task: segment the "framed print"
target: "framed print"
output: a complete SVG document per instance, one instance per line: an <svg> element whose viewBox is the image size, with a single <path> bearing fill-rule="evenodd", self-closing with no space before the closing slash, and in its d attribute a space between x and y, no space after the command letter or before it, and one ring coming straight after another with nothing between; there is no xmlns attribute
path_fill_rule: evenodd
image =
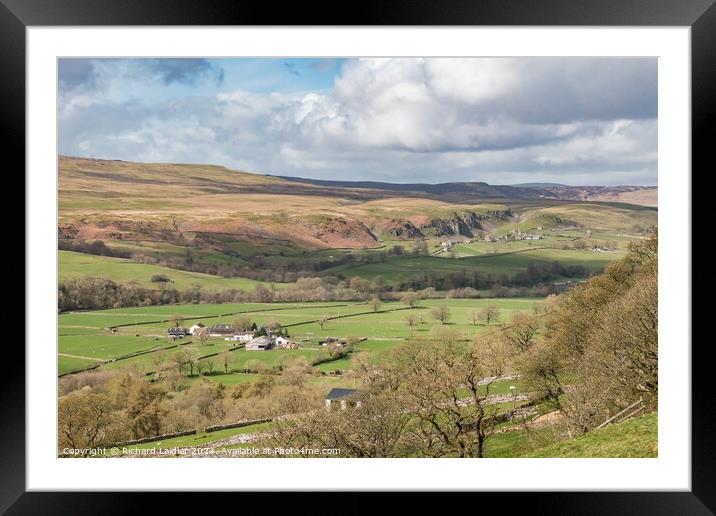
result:
<svg viewBox="0 0 716 516"><path fill-rule="evenodd" d="M480 3L361 5L350 19L307 20L291 7L281 12L218 3L212 10L179 2L169 13L158 1L139 5L5 1L2 16L7 81L3 93L8 147L26 170L27 223L25 348L6 347L13 366L6 376L7 441L2 448L4 510L17 513L60 510L60 501L122 512L137 502L135 491L468 491L497 497L503 491L531 491L524 503L553 503L561 490L559 511L709 514L715 505L713 490L704 351L691 345L691 171L706 159L705 127L713 113L715 7L709 1L597 3L548 2L538 10ZM86 491L123 491L95 497Z"/></svg>

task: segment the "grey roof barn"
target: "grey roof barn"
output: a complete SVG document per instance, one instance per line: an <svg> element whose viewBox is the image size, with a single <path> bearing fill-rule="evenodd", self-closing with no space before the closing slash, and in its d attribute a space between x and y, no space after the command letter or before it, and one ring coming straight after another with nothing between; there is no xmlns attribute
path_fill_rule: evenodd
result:
<svg viewBox="0 0 716 516"><path fill-rule="evenodd" d="M358 390L345 388L332 388L324 398L326 410L330 410L333 408L333 404L336 403L339 405L341 410L345 410L348 406L355 407L361 407L361 401L355 399L359 393Z"/></svg>
<svg viewBox="0 0 716 516"><path fill-rule="evenodd" d="M332 388L326 396L325 395L325 400L337 400L355 395L358 391L354 389L342 388Z"/></svg>

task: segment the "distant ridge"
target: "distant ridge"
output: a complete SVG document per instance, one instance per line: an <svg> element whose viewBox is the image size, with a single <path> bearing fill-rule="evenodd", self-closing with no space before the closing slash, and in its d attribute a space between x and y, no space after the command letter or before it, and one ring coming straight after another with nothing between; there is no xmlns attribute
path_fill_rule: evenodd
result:
<svg viewBox="0 0 716 516"><path fill-rule="evenodd" d="M370 181L338 181L301 178L286 176L269 176L287 181L300 184L346 189L361 189L388 192L398 192L402 194L426 194L436 196L488 199L505 199L526 200L531 199L606 202L618 202L653 207L657 207L657 187L647 186L572 186L555 183L528 183L513 185L490 185L484 182L456 182L432 184L424 183L393 183Z"/></svg>
<svg viewBox="0 0 716 516"><path fill-rule="evenodd" d="M182 192L191 191L209 194L234 194L301 195L365 200L397 197L424 198L453 203L466 203L524 201L574 201L623 203L656 208L658 199L658 187L624 186L571 186L549 183L521 185L493 185L483 182L451 182L434 184L416 183L393 183L374 181L332 181L246 172L215 165L199 164L137 163L119 160L90 159L60 156L59 160L61 176L79 181L76 185L77 194L86 189L88 180L96 188L108 188L126 195L140 188L145 195L148 187L166 189L179 187Z"/></svg>
<svg viewBox="0 0 716 516"><path fill-rule="evenodd" d="M558 187L568 187L569 185L557 183L541 182L534 182L532 183L521 183L509 185L510 186L520 187L533 188Z"/></svg>

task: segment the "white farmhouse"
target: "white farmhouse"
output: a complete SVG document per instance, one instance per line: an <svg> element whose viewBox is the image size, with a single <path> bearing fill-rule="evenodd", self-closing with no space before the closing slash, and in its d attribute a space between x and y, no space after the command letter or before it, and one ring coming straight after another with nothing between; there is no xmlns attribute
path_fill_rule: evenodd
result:
<svg viewBox="0 0 716 516"><path fill-rule="evenodd" d="M275 339L275 343L277 347L282 348L295 349L297 348L297 344L293 341L292 340L282 336L280 336Z"/></svg>
<svg viewBox="0 0 716 516"><path fill-rule="evenodd" d="M205 327L205 325L201 323L196 323L198 324L195 324L189 328L189 332L191 335L195 335L200 329Z"/></svg>
<svg viewBox="0 0 716 516"><path fill-rule="evenodd" d="M253 332L240 332L226 338L223 340L229 341L250 342L254 337Z"/></svg>

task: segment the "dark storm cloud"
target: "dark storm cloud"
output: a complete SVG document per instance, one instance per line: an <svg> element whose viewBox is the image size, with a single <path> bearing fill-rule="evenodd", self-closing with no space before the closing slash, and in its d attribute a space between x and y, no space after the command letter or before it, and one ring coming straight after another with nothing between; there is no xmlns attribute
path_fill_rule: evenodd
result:
<svg viewBox="0 0 716 516"><path fill-rule="evenodd" d="M60 90L65 91L77 88L88 90L105 87L114 81L139 81L155 80L166 86L176 83L194 85L200 80L210 80L220 85L224 80L224 72L222 68L207 59L199 58L141 58L135 59L113 58L94 59L84 58L61 58L58 64L58 71Z"/></svg>
<svg viewBox="0 0 716 516"><path fill-rule="evenodd" d="M569 59L565 62L558 59L531 60L525 64L520 84L514 93L484 107L502 115L509 115L528 123L562 123L579 120L644 119L657 117L657 61L653 59L618 59L592 58L588 59Z"/></svg>

